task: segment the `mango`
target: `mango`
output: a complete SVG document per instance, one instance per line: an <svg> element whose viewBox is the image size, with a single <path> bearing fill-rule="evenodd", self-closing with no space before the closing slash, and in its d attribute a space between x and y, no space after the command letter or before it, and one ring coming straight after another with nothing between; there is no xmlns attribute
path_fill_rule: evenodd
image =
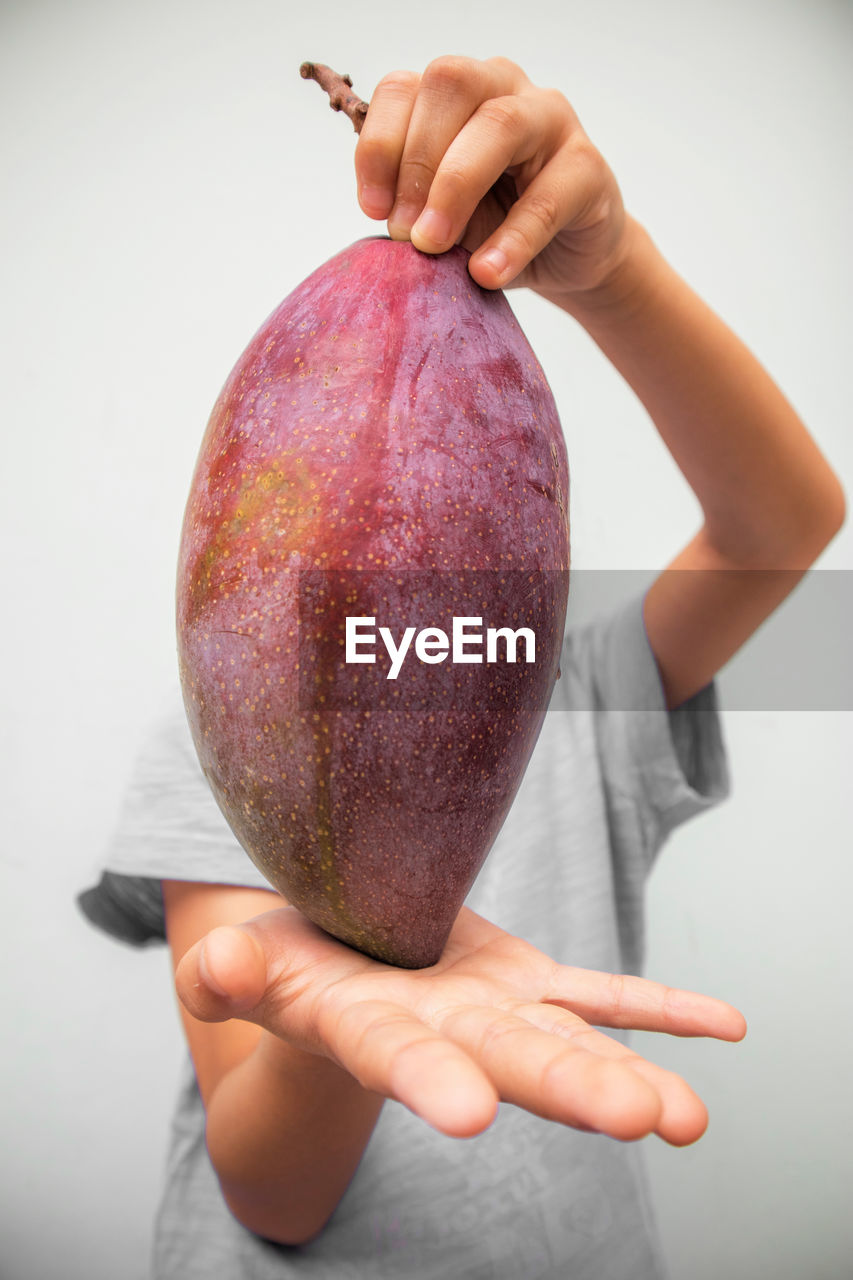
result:
<svg viewBox="0 0 853 1280"><path fill-rule="evenodd" d="M309 276L266 320L239 359L216 402L202 442L183 521L177 580L178 659L185 707L202 769L234 835L273 887L327 933L379 960L410 969L433 964L508 812L536 741L558 672L569 586L568 465L558 414L543 372L503 293L482 290L470 277L464 248L429 257L407 243L374 236L348 247Z"/></svg>

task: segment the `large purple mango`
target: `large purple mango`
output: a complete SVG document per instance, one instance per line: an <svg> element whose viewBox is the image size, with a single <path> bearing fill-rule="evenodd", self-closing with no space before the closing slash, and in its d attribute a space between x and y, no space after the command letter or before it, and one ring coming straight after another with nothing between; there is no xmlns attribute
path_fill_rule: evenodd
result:
<svg viewBox="0 0 853 1280"><path fill-rule="evenodd" d="M397 965L420 968L438 960L456 915L512 803L538 734L558 670L568 587L568 470L558 416L546 379L503 294L484 291L470 279L464 249L427 257L408 244L375 237L357 242L318 269L277 308L242 354L216 403L202 444L182 527L177 596L180 673L190 727L205 775L238 840L272 885L323 929L363 952Z"/></svg>

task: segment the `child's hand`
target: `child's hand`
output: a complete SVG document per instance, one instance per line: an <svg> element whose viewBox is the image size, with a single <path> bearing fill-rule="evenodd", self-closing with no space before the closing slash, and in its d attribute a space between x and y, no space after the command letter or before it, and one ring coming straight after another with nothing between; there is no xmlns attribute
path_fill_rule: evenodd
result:
<svg viewBox="0 0 853 1280"><path fill-rule="evenodd" d="M491 1124L499 1098L572 1127L602 1132L621 1140L634 1140L654 1132L675 1146L698 1140L708 1124L704 1104L680 1077L649 1062L589 1024L739 1040L746 1033L743 1015L721 1000L667 988L651 981L563 966L464 908L440 961L429 969L406 971L375 962L325 935L292 907L267 912L242 925L219 927L185 954L175 974L179 996L192 1016L211 1023L235 1017L257 1024L288 1044L330 1058L369 1090L398 1100L439 1130L458 1137L476 1134Z"/></svg>
<svg viewBox="0 0 853 1280"><path fill-rule="evenodd" d="M626 221L620 193L611 171L587 137L568 101L557 90L536 88L518 66L503 57L481 61L448 56L432 62L421 75L402 71L387 75L376 88L356 149L355 160L360 205L371 218L388 219L389 233L394 239L408 239L425 252L441 252L458 242L471 251L470 273L486 288L526 285L552 296L596 287L616 268L622 255Z"/></svg>

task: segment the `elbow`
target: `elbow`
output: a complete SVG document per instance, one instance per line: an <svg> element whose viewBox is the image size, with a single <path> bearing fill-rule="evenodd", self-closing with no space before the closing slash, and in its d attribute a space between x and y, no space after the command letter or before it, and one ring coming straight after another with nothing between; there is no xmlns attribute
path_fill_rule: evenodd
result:
<svg viewBox="0 0 853 1280"><path fill-rule="evenodd" d="M220 1183L225 1204L236 1221L251 1233L275 1244L292 1248L297 1248L309 1245L320 1237L332 1215L328 1213L321 1217L298 1216L288 1212L280 1204L265 1204L254 1198L249 1198L226 1188Z"/></svg>
<svg viewBox="0 0 853 1280"><path fill-rule="evenodd" d="M830 497L830 516L833 523L828 541L832 540L841 530L846 520L847 512L847 507L845 491L837 475L832 472L833 491Z"/></svg>
<svg viewBox="0 0 853 1280"><path fill-rule="evenodd" d="M780 455L778 470L773 467L772 458L768 458L768 514L772 511L769 522L768 537L772 538L772 525L776 524L780 555L787 555L787 563L779 562L779 567L807 570L819 557L840 531L846 521L847 505L845 492L839 477L817 443L800 423L803 437L798 448L786 454L784 464Z"/></svg>
<svg viewBox="0 0 853 1280"><path fill-rule="evenodd" d="M847 511L844 489L835 473L827 467L818 484L811 486L807 497L801 493L781 497L761 518L742 522L731 518L713 525L706 520L705 529L709 540L733 567L804 573L816 562L844 525Z"/></svg>
<svg viewBox="0 0 853 1280"><path fill-rule="evenodd" d="M846 495L840 481L834 471L828 469L820 494L810 508L808 516L801 524L797 546L801 556L806 560L805 568L815 561L838 534L844 525L847 513Z"/></svg>

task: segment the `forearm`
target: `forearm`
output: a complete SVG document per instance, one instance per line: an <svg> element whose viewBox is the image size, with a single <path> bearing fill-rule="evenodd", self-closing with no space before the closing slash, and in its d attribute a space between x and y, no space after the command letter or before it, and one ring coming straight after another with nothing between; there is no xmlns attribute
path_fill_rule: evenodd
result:
<svg viewBox="0 0 853 1280"><path fill-rule="evenodd" d="M302 1244L320 1231L338 1203L355 1172L381 1109L383 1098L362 1088L353 1077L326 1058L302 1052L264 1031L252 1053L222 1077L208 1103L206 1136L209 1153L230 1210L249 1230L285 1244Z"/></svg>
<svg viewBox="0 0 853 1280"><path fill-rule="evenodd" d="M666 263L642 227L628 219L624 256L604 287L584 293L548 296L582 324L642 401L671 454L696 495L704 515L703 536L733 565L763 568L806 568L843 519L844 499L838 480L791 405L748 349Z"/></svg>

